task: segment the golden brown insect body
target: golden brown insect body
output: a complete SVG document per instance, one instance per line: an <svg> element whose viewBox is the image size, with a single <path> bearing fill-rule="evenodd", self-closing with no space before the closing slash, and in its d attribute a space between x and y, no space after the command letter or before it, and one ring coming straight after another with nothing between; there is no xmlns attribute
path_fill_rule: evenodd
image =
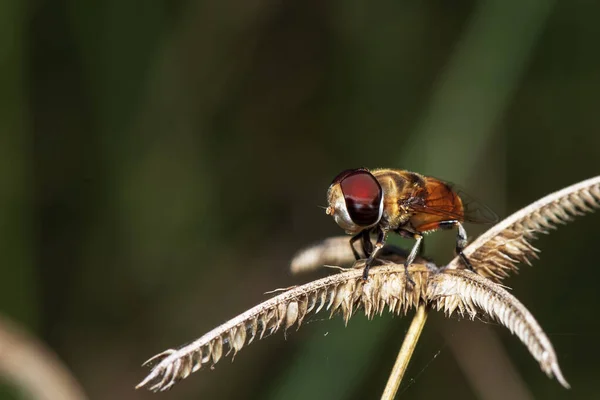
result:
<svg viewBox="0 0 600 400"><path fill-rule="evenodd" d="M405 170L389 169L378 169L371 171L363 168L343 171L335 178L329 188L327 214L332 215L337 223L348 233L354 235L350 242L355 255L358 260L358 254L352 244L361 238L364 252L369 255L364 276L366 280L369 268L377 253L385 243L389 230L406 237L410 237L417 240L407 259L405 266L410 265L416 256L423 238L422 234L441 229L458 228L456 251L470 269L470 264L461 252L467 242L466 232L462 226L462 222L487 223L496 221L497 217L490 209L473 199L463 191L451 183ZM370 232L378 233L378 239L374 249L370 239Z"/></svg>
<svg viewBox="0 0 600 400"><path fill-rule="evenodd" d="M385 225L390 231L401 227L419 233L429 232L440 228L440 223L450 220L455 220L459 222L464 222L464 212L462 200L449 184L436 178L426 177L416 173L404 170L380 169L371 172L383 189L383 214L380 223Z"/></svg>

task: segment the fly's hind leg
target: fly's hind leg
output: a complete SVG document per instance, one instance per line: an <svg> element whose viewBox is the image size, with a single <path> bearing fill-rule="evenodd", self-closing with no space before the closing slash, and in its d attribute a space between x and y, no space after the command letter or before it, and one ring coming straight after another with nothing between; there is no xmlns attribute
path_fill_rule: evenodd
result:
<svg viewBox="0 0 600 400"><path fill-rule="evenodd" d="M440 224L440 228L445 229L457 228L457 235L455 251L457 255L461 258L467 269L474 271L472 265L465 255L463 249L467 246L468 242L467 234L462 224L458 221L445 221Z"/></svg>
<svg viewBox="0 0 600 400"><path fill-rule="evenodd" d="M457 240L455 250L466 266L468 270L474 271L473 267L470 262L464 254L463 249L468 245L468 240L466 231L461 223L457 221L456 227L457 225Z"/></svg>

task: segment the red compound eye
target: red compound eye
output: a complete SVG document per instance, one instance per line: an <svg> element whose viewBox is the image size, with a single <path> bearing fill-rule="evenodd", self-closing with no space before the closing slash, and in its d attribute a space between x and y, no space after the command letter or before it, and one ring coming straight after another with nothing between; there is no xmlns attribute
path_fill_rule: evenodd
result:
<svg viewBox="0 0 600 400"><path fill-rule="evenodd" d="M380 217L380 210L382 198L382 190L380 185L373 175L368 171L361 168L356 170L348 170L341 173L333 182L339 181L344 197L348 213L353 222L360 226L369 226L377 223Z"/></svg>

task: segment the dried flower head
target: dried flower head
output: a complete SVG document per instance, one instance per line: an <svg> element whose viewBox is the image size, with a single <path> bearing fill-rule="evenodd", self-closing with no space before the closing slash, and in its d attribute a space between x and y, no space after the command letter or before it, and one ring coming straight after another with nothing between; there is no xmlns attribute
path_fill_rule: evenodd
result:
<svg viewBox="0 0 600 400"><path fill-rule="evenodd" d="M557 378L564 386L569 387L560 370L555 353L549 340L529 311L513 296L501 286L470 271L437 271L428 266L417 264L410 265L410 275L415 283L414 288L408 289L403 264L390 263L373 268L367 281L362 281L361 268L355 268L293 288L260 304L211 331L195 341L178 349L170 349L151 358L144 365L153 365L152 371L137 387L146 387L153 391L167 390L177 382L206 365L214 366L224 355L236 353L256 338L262 338L283 329L287 330L295 325L299 328L306 316L324 309L329 311L329 318L340 313L346 324L356 310L362 309L368 318L387 311L401 315L422 302L449 315L455 312L471 318L487 315L506 326L521 339L546 374Z"/></svg>
<svg viewBox="0 0 600 400"><path fill-rule="evenodd" d="M547 375L556 378L565 388L569 387L560 370L555 352L548 338L530 312L502 286L494 282L506 277L519 261L528 262L538 251L529 243L538 232L546 233L557 225L568 222L575 216L600 208L600 177L596 177L554 193L519 211L493 227L468 246L464 251L477 273L465 270L457 257L445 268L439 269L430 262L421 261L410 266L409 273L414 285L407 285L402 259L404 253L390 246L385 264L372 268L367 281L362 280L363 262L356 262L356 267L288 290L254 307L216 328L193 342L178 349L170 349L153 357L144 364L152 366L150 373L136 388L145 387L153 391L164 391L204 366L216 364L224 355L235 354L258 337L259 339L281 330L286 331L294 325L299 328L306 317L324 309L329 311L329 317L340 313L346 323L357 310L363 310L368 319L387 310L396 314L406 314L411 308L423 304L449 315L456 313L470 317L490 317L505 326L522 341ZM351 254L346 237L342 248L340 238L331 238L296 255L296 270L311 269L328 260L344 264Z"/></svg>

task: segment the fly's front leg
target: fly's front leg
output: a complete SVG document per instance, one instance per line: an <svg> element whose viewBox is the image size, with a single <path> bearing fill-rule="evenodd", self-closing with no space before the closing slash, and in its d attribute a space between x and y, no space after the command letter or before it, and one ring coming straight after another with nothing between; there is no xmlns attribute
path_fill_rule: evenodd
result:
<svg viewBox="0 0 600 400"><path fill-rule="evenodd" d="M350 246L352 250L354 256L356 260L362 259L361 258L361 257L357 250L355 249L354 244L357 240L361 239L363 235L363 234L362 230L361 232L357 234L350 239ZM364 251L364 246L363 249Z"/></svg>
<svg viewBox="0 0 600 400"><path fill-rule="evenodd" d="M373 251L373 245L371 241L370 232L369 230L363 230L362 233L361 239L362 248L366 258L369 258Z"/></svg>
<svg viewBox="0 0 600 400"><path fill-rule="evenodd" d="M368 229L360 232L354 236L350 240L350 245L354 256L357 261L362 258L358 251L356 249L354 245L355 241L361 240L361 244L363 252L368 259L373 250L373 246L370 239L370 234Z"/></svg>
<svg viewBox="0 0 600 400"><path fill-rule="evenodd" d="M387 238L387 233L388 233L387 229L384 229L378 226L377 231L377 241L371 253L367 259L365 265L363 272L363 280L367 280L369 270L372 264L375 259L377 254L383 247Z"/></svg>
<svg viewBox="0 0 600 400"><path fill-rule="evenodd" d="M467 246L468 242L467 234L462 224L458 221L445 221L439 224L440 228L445 229L449 229L455 227L457 228L457 235L455 251L457 255L461 258L467 269L474 271L472 265L463 252L463 249Z"/></svg>

